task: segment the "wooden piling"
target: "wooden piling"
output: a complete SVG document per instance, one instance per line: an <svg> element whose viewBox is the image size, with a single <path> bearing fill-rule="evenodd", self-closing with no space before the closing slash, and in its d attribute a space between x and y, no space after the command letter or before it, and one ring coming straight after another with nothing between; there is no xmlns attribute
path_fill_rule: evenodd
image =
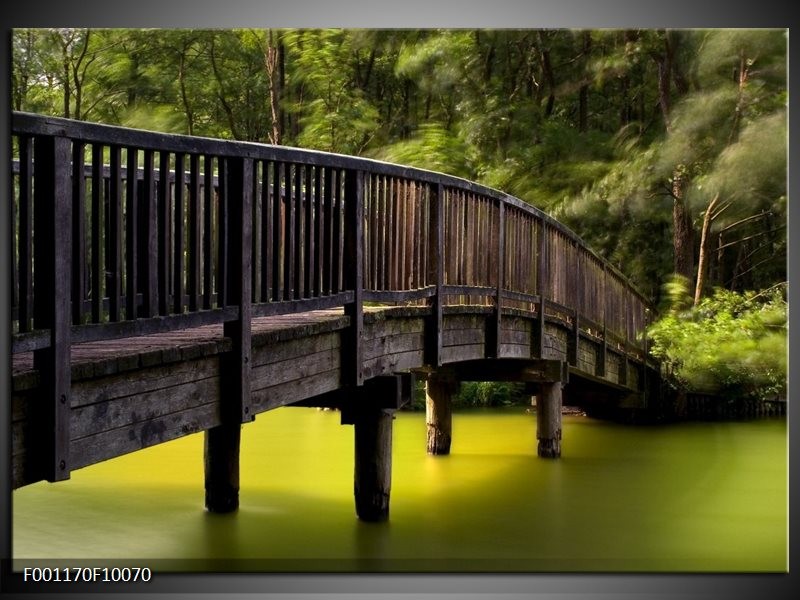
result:
<svg viewBox="0 0 800 600"><path fill-rule="evenodd" d="M238 509L239 501L239 461L241 425L237 423L231 423L222 425L206 430L204 450L205 462L205 503L207 511L217 513L228 513Z"/></svg>
<svg viewBox="0 0 800 600"><path fill-rule="evenodd" d="M431 375L426 382L426 417L427 439L427 453L433 455L449 455L452 436L452 415L451 411L452 395L457 388L458 382Z"/></svg>
<svg viewBox="0 0 800 600"><path fill-rule="evenodd" d="M546 458L558 458L561 454L561 439L562 435L561 422L562 396L562 382L557 382L540 384L540 393L538 397L536 410L537 422L538 456Z"/></svg>
<svg viewBox="0 0 800 600"><path fill-rule="evenodd" d="M391 481L391 458L393 410L372 408L361 411L355 418L355 469L354 490L357 517L362 520L371 522L386 521L389 515L389 505Z"/></svg>

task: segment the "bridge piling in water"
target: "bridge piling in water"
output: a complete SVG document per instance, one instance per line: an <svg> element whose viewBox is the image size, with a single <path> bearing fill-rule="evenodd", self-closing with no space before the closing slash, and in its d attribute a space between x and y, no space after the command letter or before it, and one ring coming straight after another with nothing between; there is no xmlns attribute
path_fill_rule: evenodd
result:
<svg viewBox="0 0 800 600"><path fill-rule="evenodd" d="M373 522L388 520L391 482L391 474L392 426L394 418L394 411L389 409L371 409L360 412L355 419L355 466L354 489L356 513L361 520Z"/></svg>
<svg viewBox="0 0 800 600"><path fill-rule="evenodd" d="M562 419L562 382L558 381L540 384L540 392L537 397L536 413L537 417L537 435L538 445L537 452L539 457L548 458L557 458L561 456Z"/></svg>
<svg viewBox="0 0 800 600"><path fill-rule="evenodd" d="M426 380L426 407L427 453L433 455L449 455L452 436L452 395L457 392L460 384L453 376L442 372L430 373Z"/></svg>
<svg viewBox="0 0 800 600"><path fill-rule="evenodd" d="M239 501L239 464L241 425L237 423L231 423L218 426L205 431L204 453L205 465L205 505L208 512L221 513L233 512L238 509Z"/></svg>

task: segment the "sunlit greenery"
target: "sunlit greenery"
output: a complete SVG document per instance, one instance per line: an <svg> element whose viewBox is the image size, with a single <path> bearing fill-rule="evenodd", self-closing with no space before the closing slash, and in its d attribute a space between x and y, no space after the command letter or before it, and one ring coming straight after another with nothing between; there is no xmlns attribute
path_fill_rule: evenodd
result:
<svg viewBox="0 0 800 600"><path fill-rule="evenodd" d="M667 285L670 306L661 319L651 326L648 332L653 344L652 353L661 360L679 386L692 391L719 393L731 398L748 398L769 399L785 397L787 369L787 306L785 286L777 286L759 293L752 292L738 293L718 288L695 306L685 280L677 278Z"/></svg>

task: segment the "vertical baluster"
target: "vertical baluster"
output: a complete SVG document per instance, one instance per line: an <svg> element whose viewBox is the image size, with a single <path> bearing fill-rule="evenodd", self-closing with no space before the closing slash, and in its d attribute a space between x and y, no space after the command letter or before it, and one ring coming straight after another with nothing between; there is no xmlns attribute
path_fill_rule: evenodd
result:
<svg viewBox="0 0 800 600"><path fill-rule="evenodd" d="M101 145L94 143L92 147L92 274L92 285L91 289L92 299L92 322L97 323L102 321L103 297L104 267L103 258L104 246L103 241L104 231L103 172L103 150Z"/></svg>
<svg viewBox="0 0 800 600"><path fill-rule="evenodd" d="M173 313L178 314L183 313L184 305L184 294L185 260L184 256L185 246L185 163L183 153L175 153L174 183L174 229L173 292Z"/></svg>
<svg viewBox="0 0 800 600"><path fill-rule="evenodd" d="M313 176L316 168L308 164L305 168L304 205L305 213L303 234L304 238L303 250L304 256L304 297L309 298L314 297L314 272L315 264L314 260L315 246L315 232L313 184Z"/></svg>
<svg viewBox="0 0 800 600"><path fill-rule="evenodd" d="M72 169L72 319L73 325L79 325L85 323L86 265L86 235L85 156L85 145L80 142L73 142Z"/></svg>
<svg viewBox="0 0 800 600"><path fill-rule="evenodd" d="M230 238L228 221L229 207L228 158L218 157L218 184L217 229L217 307L227 306L228 300L229 242Z"/></svg>
<svg viewBox="0 0 800 600"><path fill-rule="evenodd" d="M318 166L314 170L314 181L315 243L315 259L314 290L313 295L320 298L324 293L323 275L326 263L325 260L325 222L324 218L325 210L325 203L322 195L323 167ZM327 167L323 170L327 173Z"/></svg>
<svg viewBox="0 0 800 600"><path fill-rule="evenodd" d="M119 146L113 145L109 148L110 156L109 196L108 200L109 214L108 219L109 227L106 233L108 239L107 272L107 286L109 301L109 321L114 322L120 321L121 279L121 230L122 214L121 197L122 193L121 170L121 150Z"/></svg>
<svg viewBox="0 0 800 600"><path fill-rule="evenodd" d="M138 263L137 258L138 250L138 222L139 218L138 197L139 192L138 185L138 153L136 148L127 148L126 166L125 221L125 305L126 319L131 320L137 317Z"/></svg>
<svg viewBox="0 0 800 600"><path fill-rule="evenodd" d="M342 234L342 229L343 211L345 203L343 197L343 192L342 171L336 170L333 174L334 207L333 232L333 278L332 285L334 294L343 290L342 270L344 262L344 256ZM350 269L352 265L348 264L346 268Z"/></svg>
<svg viewBox="0 0 800 600"><path fill-rule="evenodd" d="M33 246L32 242L33 228L33 152L31 139L26 136L20 138L19 214L19 286L20 290L19 305L19 332L26 332L31 330L33 294Z"/></svg>
<svg viewBox="0 0 800 600"><path fill-rule="evenodd" d="M213 231L213 202L214 190L213 167L213 156L204 156L203 175L203 298L202 308L207 310L212 308L212 301L213 287L212 283L213 273L212 269L213 263L212 251Z"/></svg>
<svg viewBox="0 0 800 600"><path fill-rule="evenodd" d="M140 290L142 294L142 303L140 315L144 317L152 317L157 313L158 275L158 201L155 183L154 150L144 150L143 167L143 193L139 203L140 216L138 265Z"/></svg>
<svg viewBox="0 0 800 600"><path fill-rule="evenodd" d="M261 164L261 221L260 225L261 233L261 287L260 292L261 302L269 302L272 297L273 257L273 225L274 221L273 208L271 200L273 196L270 192L271 183L270 174L270 163L264 160Z"/></svg>
<svg viewBox="0 0 800 600"><path fill-rule="evenodd" d="M322 282L323 294L332 294L333 267L333 257L335 253L333 243L333 224L334 204L333 181L332 167L325 167L324 172L323 190L324 222L323 226L325 233L325 237L323 261Z"/></svg>
<svg viewBox="0 0 800 600"><path fill-rule="evenodd" d="M200 157L196 154L191 154L189 159L190 167L190 176L188 206L188 228L189 232L188 249L188 280L189 310L193 312L198 310L200 306L200 280L201 258L201 205L200 200L201 196Z"/></svg>
<svg viewBox="0 0 800 600"><path fill-rule="evenodd" d="M277 162L273 164L272 195L273 220L272 224L273 234L272 276L273 280L273 300L277 302L283 300L283 271L285 247L284 211L285 201L282 192L282 173L285 165Z"/></svg>

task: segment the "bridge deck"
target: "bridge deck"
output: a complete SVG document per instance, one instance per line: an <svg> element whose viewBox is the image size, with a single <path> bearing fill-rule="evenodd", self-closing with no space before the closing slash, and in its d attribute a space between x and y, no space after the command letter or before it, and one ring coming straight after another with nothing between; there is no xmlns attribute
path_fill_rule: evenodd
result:
<svg viewBox="0 0 800 600"><path fill-rule="evenodd" d="M70 459L73 469L220 425L225 393L220 382L220 361L232 349L221 324L136 337L74 344L71 348ZM250 373L252 414L308 400L342 388L343 336L350 323L341 308L252 319L253 365ZM426 307L366 307L361 342L365 380L424 366ZM38 414L40 376L33 364L33 353L18 353L13 356L12 424L14 488L43 478L35 452L40 436L46 436ZM463 306L446 309L442 335L442 361L445 365L484 360L491 312L487 307ZM500 358L565 360L567 352L567 324L548 322L544 356L536 356L532 346L531 332L536 315L517 313L504 316L500 342ZM637 378L630 375L627 382L620 374L623 356L608 351L605 381L617 387L638 388ZM580 339L583 360L572 369L592 377L598 370L586 354L599 355L590 338ZM469 369L482 378L491 378L491 361L485 361L486 369ZM504 370L493 368L502 378ZM639 368L629 364L632 374ZM462 372L461 379L471 378Z"/></svg>

